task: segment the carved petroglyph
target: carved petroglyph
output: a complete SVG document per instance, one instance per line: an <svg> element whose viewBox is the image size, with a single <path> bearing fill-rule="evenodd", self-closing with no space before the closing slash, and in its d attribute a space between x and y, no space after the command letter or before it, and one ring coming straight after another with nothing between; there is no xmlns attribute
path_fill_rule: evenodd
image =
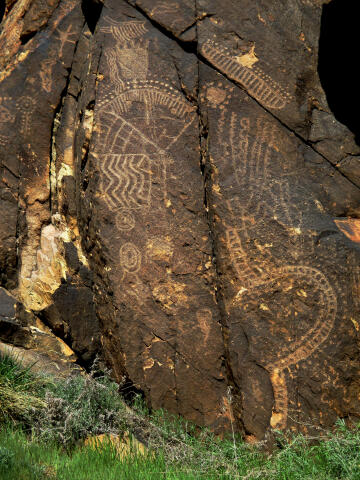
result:
<svg viewBox="0 0 360 480"><path fill-rule="evenodd" d="M29 135L31 130L31 121L30 123L31 116L34 112L35 103L35 99L30 97L20 97L16 104L17 108L21 113L20 128L20 132L25 136Z"/></svg>
<svg viewBox="0 0 360 480"><path fill-rule="evenodd" d="M56 62L53 58L48 58L50 59L47 59L42 62L41 69L39 73L42 87L49 94L52 90L52 68L55 66Z"/></svg>
<svg viewBox="0 0 360 480"><path fill-rule="evenodd" d="M262 228L264 217L277 219L277 224L286 229L289 238L300 237L303 233L302 219L290 194L287 173L278 168L277 179L271 171L277 159L281 158L276 142L276 131L273 126L258 118L255 128L251 128L251 124L248 118L239 119L237 115L233 113L230 118L230 124L226 123L224 115L219 134L219 138L229 137L227 155L224 150L224 158L232 166L236 179L241 191L246 192L246 197L234 196L227 201L228 208L237 226L227 225L225 229L225 237L232 264L241 287L233 300L233 305L241 304L243 295L260 297L276 289L292 290L294 285L302 285L304 297L308 296L306 290L317 299L318 312L312 326L295 341L287 344L279 350L273 360L262 365L269 373L273 386L275 402L271 425L275 428L284 428L287 422L288 400L285 372L289 367L307 359L326 341L334 325L337 311L337 298L333 289L325 275L318 269L310 266L298 264L292 265L284 263L284 259L274 254L273 236L266 242ZM280 319L283 312L272 311L272 315ZM289 248L294 249L293 240ZM236 131L239 124L241 131ZM263 309L269 309L264 304Z"/></svg>
<svg viewBox="0 0 360 480"><path fill-rule="evenodd" d="M63 56L65 46L67 43L74 44L77 42L70 38L77 33L72 30L71 24L65 31L61 31L60 29L56 29L59 41L51 48L49 53L49 57L43 61L41 65L41 69L39 73L42 87L47 93L51 92L53 87L52 74L52 70L55 65Z"/></svg>
<svg viewBox="0 0 360 480"><path fill-rule="evenodd" d="M172 1L164 0L166 1L162 1L158 2L156 6L151 10L150 15L151 16L153 16L159 14L164 14L162 15L169 14L173 14L179 11L180 5L177 3Z"/></svg>
<svg viewBox="0 0 360 480"><path fill-rule="evenodd" d="M7 102L12 100L11 98L7 97L0 97L0 124L2 123L6 124L11 123L13 123L15 119L15 116L11 111L6 105Z"/></svg>
<svg viewBox="0 0 360 480"><path fill-rule="evenodd" d="M102 178L101 189L106 196L109 206L115 208L119 207L128 210L141 208L150 206L151 190L151 161L146 155L140 154L107 154L103 159L106 169Z"/></svg>
<svg viewBox="0 0 360 480"><path fill-rule="evenodd" d="M7 105L15 104L16 111L20 113L20 131L24 136L30 134L30 122L33 111L36 101L34 98L28 97L21 97L16 100L11 97L0 97L0 124L2 123L7 125L15 121L16 115L12 111Z"/></svg>
<svg viewBox="0 0 360 480"><path fill-rule="evenodd" d="M118 115L116 107L107 112L102 118L102 128L104 135L104 150L115 153L101 153L101 166L102 174L100 178L100 188L104 199L110 210L116 212L116 224L120 230L129 231L135 227L134 211L147 211L151 205L151 191L153 178L160 183L165 195L166 187L166 171L167 157L162 154L154 143L148 140L143 133ZM146 154L138 154L122 153L135 145L151 148L154 153L150 156Z"/></svg>
<svg viewBox="0 0 360 480"><path fill-rule="evenodd" d="M104 19L109 25L101 27L101 31L105 33L109 34L113 37L119 42L123 44L132 40L138 39L144 35L148 30L144 21L134 21L122 22L116 21L107 15Z"/></svg>
<svg viewBox="0 0 360 480"><path fill-rule="evenodd" d="M103 99L100 105L101 122L104 144L104 151L113 153L101 153L103 174L100 184L100 188L108 205L112 209L120 209L117 224L121 230L131 230L135 224L132 210L150 208L151 194L152 171L156 173L166 197L166 167L172 161L167 151L178 139L193 121L194 117L189 115L194 112L193 107L172 87L154 80L147 81L131 81L123 82L116 95L112 94ZM144 154L130 154L126 152L135 145L142 146L153 151L151 158ZM169 129L169 120L178 127ZM134 103L137 110L132 110Z"/></svg>
<svg viewBox="0 0 360 480"><path fill-rule="evenodd" d="M20 37L22 30L22 25L24 14L28 9L28 4L32 2L28 0L20 2L16 2L16 5L12 10L11 15L16 20L14 16L16 8L15 7L19 7L17 14L20 21L14 28L10 28L11 35L14 35L15 29L20 29L16 35L17 39L11 53L11 61L7 63L7 56L3 55L3 62L0 61L0 82L1 82L8 77L16 66L21 63L33 52L50 37L67 15L69 15L79 4L77 0L71 0L67 2L61 3L58 9L56 9L55 19L49 22L49 27L43 36L36 36L28 43L25 51L18 48L21 44ZM8 45L7 34L7 29L3 29L3 33L0 36L0 51L3 51L1 45L4 41Z"/></svg>
<svg viewBox="0 0 360 480"><path fill-rule="evenodd" d="M208 39L201 47L201 52L207 60L211 62L214 66L241 85L248 91L248 93L266 107L272 109L282 109L292 100L290 94L259 68L252 65L255 63L255 58L253 53L253 62L249 62L248 54L244 62L243 56L236 56L228 49Z"/></svg>
<svg viewBox="0 0 360 480"><path fill-rule="evenodd" d="M113 50L107 50L105 54L109 67L110 78L113 84L118 85L121 89L126 80L136 79L141 80L145 80L147 76L148 70L149 56L148 52L149 42L144 40L135 44L131 41L128 45L120 46L116 45Z"/></svg>
<svg viewBox="0 0 360 480"><path fill-rule="evenodd" d="M122 267L126 272L134 274L138 272L141 266L141 253L137 247L129 242L122 245L119 252L120 262Z"/></svg>
<svg viewBox="0 0 360 480"><path fill-rule="evenodd" d="M209 338L213 318L211 310L207 308L200 308L196 313L197 322L204 337L203 340L205 344L206 344Z"/></svg>
<svg viewBox="0 0 360 480"><path fill-rule="evenodd" d="M58 51L58 57L62 58L63 54L63 51L66 44L67 43L74 44L77 42L73 39L71 39L72 36L77 35L77 32L72 30L72 26L70 24L67 29L63 31L62 31L58 29L56 30L60 43Z"/></svg>
<svg viewBox="0 0 360 480"><path fill-rule="evenodd" d="M163 82L147 78L149 66L149 40L143 37L148 30L144 21L118 22L106 17L106 24L101 31L112 36L116 43L112 48L107 48L104 53L109 75L107 89L97 102L99 132L101 139L96 155L99 159L100 180L99 182L100 194L110 211L114 212L116 227L119 231L128 232L136 227L137 217L147 215L151 207L154 188L157 196L163 192L165 206L167 195L167 170L172 162L169 149L178 139L194 120L194 107L173 87ZM121 296L135 296L138 305L143 304L144 286L138 274L141 267L149 258L155 261L168 261L172 255L172 246L166 240L153 237L145 242L146 248L144 252L131 242L124 243L120 249L120 265L127 278L127 283L119 294Z"/></svg>

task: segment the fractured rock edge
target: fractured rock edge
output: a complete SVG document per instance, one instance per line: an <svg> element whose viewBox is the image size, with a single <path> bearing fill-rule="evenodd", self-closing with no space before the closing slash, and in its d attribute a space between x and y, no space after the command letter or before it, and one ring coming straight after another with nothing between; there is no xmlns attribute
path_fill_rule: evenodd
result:
<svg viewBox="0 0 360 480"><path fill-rule="evenodd" d="M255 100L261 108L262 108L274 118L283 126L290 132L297 136L303 143L307 145L319 154L316 150L313 145L300 136L286 125L275 115L267 109L262 105L247 92L245 93ZM162 33L164 33L164 27L159 24L151 18L139 7L135 8L149 20L152 24L156 28ZM198 63L202 62L220 73L227 78L225 74L218 69L212 65L197 51L196 53L198 61ZM50 269L53 261L52 256L46 255L43 250L46 251L47 247L45 247L40 249L40 256L43 260L46 256L45 265L47 261L50 265L49 266ZM338 171L344 177L358 189L358 186L338 169L331 161L321 154L320 155L329 163L330 163L333 169ZM203 135L199 140L202 151L203 149L203 154L204 158L207 158L208 153L205 148L204 152L204 143L206 146L206 136ZM168 36L170 36L172 40L177 42L183 49L185 44L170 32L166 30ZM202 121L202 115L200 103L197 98L198 113L198 117L200 125ZM65 276L64 275L64 268L61 275L57 273L55 277L59 279L55 282L57 287L59 286L61 277ZM213 235L213 231L211 225L211 220L209 218L209 229L210 239ZM58 258L54 253L53 257L57 257L57 260L53 260L56 263L64 257L61 253ZM72 176L73 172L65 166L66 171L66 175ZM53 168L50 168L51 184L54 185L54 177L51 172ZM42 269L40 268L36 271L35 276L42 279L42 275L38 272ZM62 99L67 95L67 89L63 93L61 97L60 104L62 103ZM216 266L216 256L213 250L213 261ZM70 233L74 231L72 227L66 238L69 239L70 237ZM193 25L197 26L198 21L195 17ZM241 88L237 83L230 79L229 80L233 83L239 88ZM224 316L221 311L221 307L219 305L221 317L224 321ZM49 229L44 232L44 236L47 237ZM206 187L204 184L204 196L206 196ZM125 0L129 5L133 6L129 1ZM53 237L55 237L57 233L52 232ZM49 277L53 277L53 272L51 272ZM199 159L199 163L201 166L202 159ZM200 85L200 78L198 78L198 85ZM61 226L60 231L66 228ZM40 310L44 308L44 305L41 305ZM69 79L71 74L71 69L69 72ZM57 183L62 180L56 179ZM223 340L226 346L226 339ZM78 246L80 252L80 242ZM53 294L54 287L51 288ZM228 363L230 366L230 362L228 358ZM33 309L38 310L38 307ZM202 132L204 129L202 127ZM60 121L60 118L57 120Z"/></svg>

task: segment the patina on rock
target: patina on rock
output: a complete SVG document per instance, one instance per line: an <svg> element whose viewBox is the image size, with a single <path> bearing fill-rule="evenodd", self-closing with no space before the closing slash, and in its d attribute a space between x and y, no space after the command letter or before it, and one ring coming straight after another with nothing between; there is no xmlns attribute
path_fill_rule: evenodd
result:
<svg viewBox="0 0 360 480"><path fill-rule="evenodd" d="M234 428L250 439L261 439L273 429L312 430L308 425L332 426L337 417L360 416L359 338L360 232L359 148L352 132L331 113L318 77L317 57L322 5L329 2L318 0L254 1L176 0L114 0L74 2L67 0L21 0L7 3L0 33L4 53L0 57L0 159L1 171L0 264L3 310L9 309L9 297L26 312L21 325L10 316L0 322L0 329L8 328L5 342L12 343L11 328L35 334L30 327L35 317L70 346L86 366L99 354L112 369L114 377L144 394L151 408L164 408L220 432Z"/></svg>

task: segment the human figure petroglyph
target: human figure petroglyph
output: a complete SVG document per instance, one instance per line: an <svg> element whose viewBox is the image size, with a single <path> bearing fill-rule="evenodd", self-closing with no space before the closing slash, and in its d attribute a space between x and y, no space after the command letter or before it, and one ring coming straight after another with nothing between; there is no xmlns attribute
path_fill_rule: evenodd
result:
<svg viewBox="0 0 360 480"><path fill-rule="evenodd" d="M43 90L49 93L52 91L53 85L52 74L52 70L56 64L62 57L64 52L64 48L67 43L74 44L77 42L70 38L77 33L72 30L72 26L70 24L67 29L63 31L58 28L55 31L57 32L59 43L51 47L49 54L49 58L46 59L42 62L41 67L39 74Z"/></svg>
<svg viewBox="0 0 360 480"><path fill-rule="evenodd" d="M307 291L317 298L318 312L312 326L294 342L284 345L270 362L263 361L263 366L269 373L274 392L274 410L271 425L277 428L285 428L288 414L288 398L286 382L286 369L310 357L327 339L334 326L337 310L337 298L333 288L324 274L317 268L301 264L285 264L284 258L275 256L273 243L276 242L276 235L267 239L263 237L261 226L264 219L282 218L276 223L286 229L288 237L300 237L304 234L302 218L298 218L298 211L289 192L287 173L282 171L275 180L271 170L274 166L274 159L279 158L280 154L276 145L276 130L269 124L258 118L256 128L251 129L251 123L248 118L240 118L233 112L228 126L224 120L218 138L223 140L227 128L229 140L227 152L224 152L224 158L231 163L236 179L241 191L246 192L246 198L235 195L226 202L236 224L225 226L225 236L231 259L240 287L233 300L233 305L240 304L244 295L259 297L276 289L290 289L295 285L300 285ZM283 313L275 311L271 314L278 317ZM241 131L236 131L239 124Z"/></svg>
<svg viewBox="0 0 360 480"><path fill-rule="evenodd" d="M209 60L213 65L230 78L244 87L248 92L252 96L267 108L274 109L282 109L290 102L292 98L288 92L259 68L255 66L246 66L241 63L241 57L237 56L230 50L208 39L201 47L201 52L207 60Z"/></svg>
<svg viewBox="0 0 360 480"><path fill-rule="evenodd" d="M70 24L67 29L63 31L59 29L56 29L57 34L60 41L60 45L58 51L58 57L62 58L63 54L63 50L66 44L67 43L74 44L77 42L73 39L71 39L72 36L77 35L77 32L72 30L72 26Z"/></svg>

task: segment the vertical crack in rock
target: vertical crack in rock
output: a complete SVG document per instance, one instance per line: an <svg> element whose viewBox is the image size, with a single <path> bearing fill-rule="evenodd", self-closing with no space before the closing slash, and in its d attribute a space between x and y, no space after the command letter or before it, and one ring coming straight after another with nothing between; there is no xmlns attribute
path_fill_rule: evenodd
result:
<svg viewBox="0 0 360 480"><path fill-rule="evenodd" d="M104 344L112 363L121 363L121 354L113 348L116 340L124 353L124 370L119 374L126 374L138 388L143 389L154 408L165 407L197 422L217 426L224 423L222 408L226 390L224 374L221 364L223 349L218 310L210 284L213 280L213 269L207 223L203 207L203 180L199 173L199 118L196 111L199 88L196 40L180 43L128 1L126 7L109 1L107 14L102 19L95 33L101 35L104 52L100 68L103 79L100 83L94 109L95 121L94 137L81 177L89 179L84 192L84 204L95 210L87 222L89 251L91 246L91 262L104 266L97 279L97 305L102 319ZM100 299L101 284L108 293ZM107 301L109 307L106 312L103 304ZM192 338L199 338L195 345Z"/></svg>
<svg viewBox="0 0 360 480"><path fill-rule="evenodd" d="M33 128L33 110L36 105L39 110L44 106L42 134L37 131L31 138L21 158L22 178L28 181L22 185L20 199L22 195L26 204L25 213L27 233L21 245L21 269L18 294L27 308L38 311L48 306L52 301L52 294L59 286L67 271L63 243L70 235L57 212L56 157L56 133L62 119L61 115L64 99L67 93L74 57L79 39L72 38L77 34L73 27L81 29L81 21L78 7L70 1L65 2L57 9L46 12L51 18L42 19L46 29L30 41L21 59L24 70L37 60L42 59L43 52L36 49L47 41L49 53L56 49L56 53L62 61L57 62L54 51L54 58L46 58L36 70L39 77L36 82L25 82L24 96L18 99L18 107L22 114L20 132L25 137L29 136ZM47 96L52 95L57 107L48 108L52 103ZM53 82L53 75L58 75L59 83L55 88ZM13 75L20 74L15 62ZM41 86L41 90L34 92L34 84ZM36 163L35 170L30 164ZM66 25L68 29L62 29Z"/></svg>
<svg viewBox="0 0 360 480"><path fill-rule="evenodd" d="M201 86L200 68L199 71L198 111L199 119L199 128L200 136L199 140L200 148L200 167L203 178L204 186L204 207L206 214L209 230L212 252L211 254L212 262L215 272L215 278L212 287L214 291L217 306L219 310L219 316L221 324L221 329L225 355L224 360L227 377L226 377L228 392L224 406L227 415L231 422L235 422L237 429L244 431L243 425L241 425L241 417L240 386L236 384L232 370L229 354L229 329L227 323L227 317L223 302L221 289L220 274L218 267L217 256L217 248L214 229L214 211L211 204L212 172L213 168L211 164L208 146L209 138L209 133L204 111L201 106L200 90ZM236 399L236 405L232 404L234 399ZM234 415L236 410L237 416Z"/></svg>
<svg viewBox="0 0 360 480"><path fill-rule="evenodd" d="M94 34L96 26L100 18L103 7L103 0L81 0L81 7L87 24L92 34Z"/></svg>
<svg viewBox="0 0 360 480"><path fill-rule="evenodd" d="M169 38L178 43L186 52L196 54L201 62L218 72L241 89L263 109L277 121L282 126L287 129L289 133L293 134L308 147L318 154L335 170L343 177L356 187L358 186L351 176L347 174L348 168L337 168L340 166L339 161L345 158L344 151L341 150L335 154L334 149L334 145L325 149L322 145L319 149L319 145L312 135L304 132L301 126L302 124L293 110L291 114L282 111L283 107L281 102L281 108L276 104L274 108L272 103L268 104L261 99L256 93L257 89L253 90L247 87L238 76L238 70L242 66L238 63L239 58L223 54L221 46L213 47L211 41L197 45L199 39L186 41L181 38L181 34L194 27L198 28L202 21L213 17L214 13L198 12L194 22L182 32L175 32L165 23L160 23L149 14L149 12L133 0L125 0L151 22L153 26ZM339 135L347 138L348 150L357 151L349 131L345 127L345 131L339 131ZM275 99L277 87L282 91L279 85L274 84L274 87L267 86L265 81L264 88L270 97ZM256 85L263 82L261 70L257 79L254 78L250 83ZM292 104L294 99L285 93L284 102ZM326 109L315 102L316 106L312 104L311 109L320 108L321 111ZM251 61L249 55L244 54L243 62ZM341 124L336 126L336 130L342 130ZM342 156L337 163L334 159L340 155ZM312 120L309 117L308 122L316 121L316 118ZM356 41L352 43L356 46ZM270 88L275 88L274 92Z"/></svg>
<svg viewBox="0 0 360 480"><path fill-rule="evenodd" d="M57 132L62 120L63 109L65 100L68 94L74 60L76 57L79 40L78 38L75 43L73 55L70 66L67 70L66 83L59 97L58 103L55 109L51 129L51 137L49 157L49 181L50 191L49 195L50 213L54 214L58 213L58 185L61 180L58 176L57 169L56 142Z"/></svg>
<svg viewBox="0 0 360 480"><path fill-rule="evenodd" d="M215 272L215 276L212 287L214 290L214 294L219 312L219 317L221 324L221 332L224 349L224 365L226 373L226 377L227 393L223 400L223 411L230 421L232 428L234 422L236 430L244 430L241 424L241 407L239 402L240 396L239 386L235 383L230 360L228 343L229 339L228 331L227 318L223 303L223 299L221 293L221 287L217 262L217 251L216 242L214 237L215 233L213 227L214 218L213 217L214 213L209 196L211 189L212 166L211 165L208 144L209 140L208 135L209 135L207 123L201 97L202 81L200 65L201 61L198 48L199 46L199 41L198 20L212 15L199 16L198 0L194 0L195 4L195 22L198 70L197 73L197 109L199 125L200 170L203 178L204 200L204 208L208 226L211 245L211 261ZM236 396L237 404L233 405L233 391ZM234 415L236 409L237 416Z"/></svg>

